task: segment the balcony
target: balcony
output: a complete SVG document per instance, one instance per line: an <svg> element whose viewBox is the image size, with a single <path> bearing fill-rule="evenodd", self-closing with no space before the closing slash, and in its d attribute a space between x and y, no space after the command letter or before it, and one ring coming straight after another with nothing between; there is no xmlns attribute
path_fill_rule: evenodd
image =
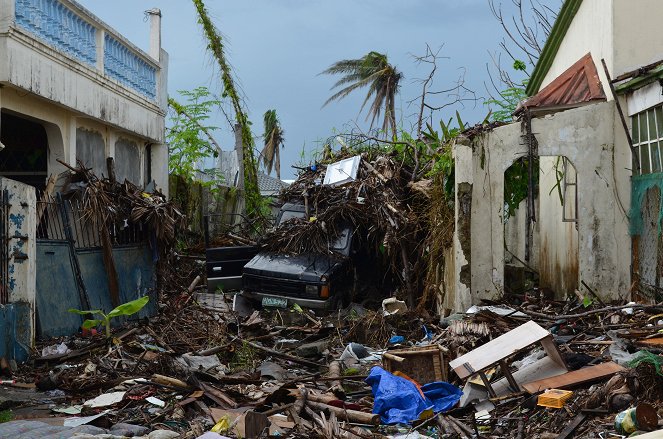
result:
<svg viewBox="0 0 663 439"><path fill-rule="evenodd" d="M160 15L152 15L152 46L149 54L141 50L74 0L0 0L0 84L14 86L92 117L130 130L151 138L163 138L158 132L164 123L153 119L164 116L166 107L166 77L167 54L160 49Z"/></svg>

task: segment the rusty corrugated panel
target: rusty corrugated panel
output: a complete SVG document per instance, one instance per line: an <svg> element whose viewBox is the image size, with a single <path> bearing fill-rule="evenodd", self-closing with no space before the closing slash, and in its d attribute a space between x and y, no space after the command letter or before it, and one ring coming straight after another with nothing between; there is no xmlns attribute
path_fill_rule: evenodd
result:
<svg viewBox="0 0 663 439"><path fill-rule="evenodd" d="M570 108L588 103L594 101L606 101L606 96L602 87L598 72L593 61L590 53L588 53L538 93L521 104L521 108L528 108L532 110L551 110L557 108Z"/></svg>

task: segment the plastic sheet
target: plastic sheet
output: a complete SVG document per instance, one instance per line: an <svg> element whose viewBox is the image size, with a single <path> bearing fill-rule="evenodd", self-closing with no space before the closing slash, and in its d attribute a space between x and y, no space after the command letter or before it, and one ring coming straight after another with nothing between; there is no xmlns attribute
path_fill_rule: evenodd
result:
<svg viewBox="0 0 663 439"><path fill-rule="evenodd" d="M385 424L409 424L418 419L424 411L431 410L436 413L449 410L459 401L462 394L460 389L448 383L442 382L430 383L422 387L423 397L416 385L406 379L396 376L379 367L373 367L366 381L371 386L374 399L373 413L381 415L381 421Z"/></svg>

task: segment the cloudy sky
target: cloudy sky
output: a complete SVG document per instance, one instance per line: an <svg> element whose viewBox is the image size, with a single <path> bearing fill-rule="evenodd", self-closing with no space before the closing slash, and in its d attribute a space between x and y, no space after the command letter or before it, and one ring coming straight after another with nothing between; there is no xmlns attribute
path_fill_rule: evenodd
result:
<svg viewBox="0 0 663 439"><path fill-rule="evenodd" d="M486 0L207 0L206 4L214 21L226 38L226 51L242 89L255 135L262 134L262 114L269 109L276 109L285 132L286 146L282 153L282 178L292 178L296 171L289 166L301 160L302 150L310 157L311 152L320 147L320 141L356 126L364 130L368 125L358 111L364 96L362 92L322 108L336 78L317 75L337 60L360 57L372 50L387 54L391 62L405 74L398 102L403 115L401 125L408 130L417 107L407 103L420 93L420 85L416 80L428 76L428 67L416 65L412 56L424 54L427 44L449 59L440 60L434 86L441 89L451 86L464 70L466 85L480 96L486 96L484 84L489 81L485 66L491 62L489 51L496 51L504 32L491 13ZM215 66L205 49L205 41L197 24L193 4L187 0L79 0L84 6L144 50L149 47L149 23L145 20L144 11L159 6L163 16L163 46L170 56L168 89L170 94L204 85L216 92L220 92ZM474 123L484 118L488 110L481 101L458 107L466 122ZM215 120L220 129L216 135L224 149L232 149L232 137L223 117ZM512 10L512 0L495 0L508 12ZM559 5L559 0L545 0L551 4Z"/></svg>

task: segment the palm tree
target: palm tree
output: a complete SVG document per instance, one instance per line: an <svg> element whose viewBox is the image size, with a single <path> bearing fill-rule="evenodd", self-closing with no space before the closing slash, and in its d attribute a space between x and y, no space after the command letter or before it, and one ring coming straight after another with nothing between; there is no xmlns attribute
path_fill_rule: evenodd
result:
<svg viewBox="0 0 663 439"><path fill-rule="evenodd" d="M221 34L211 20L203 0L192 0L198 14L198 21L202 28L207 41L207 48L218 63L225 96L229 97L232 104L235 116L235 122L241 132L243 157L242 164L244 179L244 196L247 216L251 219L263 220L262 200L258 186L257 173L257 166L253 150L254 142L247 113L244 109L238 92L236 88L231 68L225 56L224 44Z"/></svg>
<svg viewBox="0 0 663 439"><path fill-rule="evenodd" d="M372 99L366 120L371 119L371 128L384 110L384 118L382 124L382 129L386 134L391 129L392 135L396 135L395 98L399 88L399 83L403 76L396 68L389 63L385 54L372 51L360 59L343 60L336 62L321 74L344 75L334 85L332 89L343 87L328 99L323 106L333 101L344 98L353 91L368 86L368 91L360 109L360 114L368 102Z"/></svg>
<svg viewBox="0 0 663 439"><path fill-rule="evenodd" d="M270 174L273 166L275 170L277 178L280 179L280 148L284 143L284 132L277 117L276 110L267 110L264 115L264 146L261 152L262 160L268 174Z"/></svg>

